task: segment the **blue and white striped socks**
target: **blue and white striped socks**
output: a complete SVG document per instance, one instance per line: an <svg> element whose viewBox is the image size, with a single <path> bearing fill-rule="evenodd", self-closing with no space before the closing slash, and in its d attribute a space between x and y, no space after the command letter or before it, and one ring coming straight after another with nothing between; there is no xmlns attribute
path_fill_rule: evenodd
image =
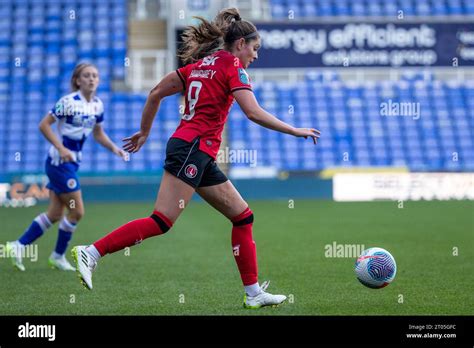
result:
<svg viewBox="0 0 474 348"><path fill-rule="evenodd" d="M29 227L25 231L23 235L19 238L18 242L22 244L22 245L26 245L30 244L40 237L44 232L52 226L52 224L48 217L46 213L42 213L35 218Z"/></svg>
<svg viewBox="0 0 474 348"><path fill-rule="evenodd" d="M56 244L55 253L52 254L57 257L64 255L70 241L72 237L72 234L75 230L77 226L76 224L69 221L64 217L61 221L59 226L57 243Z"/></svg>

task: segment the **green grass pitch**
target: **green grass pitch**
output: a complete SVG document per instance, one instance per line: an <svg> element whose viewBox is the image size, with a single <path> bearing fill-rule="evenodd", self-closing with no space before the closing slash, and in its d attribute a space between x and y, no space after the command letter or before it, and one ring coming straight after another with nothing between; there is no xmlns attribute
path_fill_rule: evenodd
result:
<svg viewBox="0 0 474 348"><path fill-rule="evenodd" d="M0 259L0 315L372 315L474 315L474 202L406 202L401 210L397 202L343 203L324 201L296 200L292 210L285 201L251 201L250 205L255 214L254 235L258 252L260 281L271 279L270 292L290 295L291 300L279 307L245 311L241 306L243 295L240 279L230 246L231 224L205 203L193 201L166 235L149 239L130 249L130 256L121 251L105 257L94 274L94 290L90 292L82 288L75 273L51 270L46 262L56 240L57 224L38 241L39 257L37 263L25 259L26 272L15 271L7 258ZM366 247L378 246L389 250L395 257L398 269L394 282L386 288L376 290L364 288L354 276L354 258L325 258L325 245L334 243L341 244L362 244ZM95 204L86 202L86 214L73 238L73 245L90 243L127 221L149 215L153 203L125 203ZM17 238L36 215L45 209L45 204L25 209L0 208L1 233L0 244ZM453 248L458 248L458 256L453 255Z"/></svg>

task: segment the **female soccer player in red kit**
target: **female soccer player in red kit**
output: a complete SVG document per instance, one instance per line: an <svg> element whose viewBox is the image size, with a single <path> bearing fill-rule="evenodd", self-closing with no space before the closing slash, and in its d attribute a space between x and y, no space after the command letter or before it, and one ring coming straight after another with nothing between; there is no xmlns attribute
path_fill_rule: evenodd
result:
<svg viewBox="0 0 474 348"><path fill-rule="evenodd" d="M246 202L214 161L221 142L221 135L230 109L235 99L250 120L264 127L298 137L311 137L316 145L320 132L312 128L295 128L281 121L261 108L253 93L249 78L245 70L258 56L257 52L260 47L260 38L256 28L252 23L242 20L237 9L227 9L220 12L212 23L200 18L202 24L189 27L184 34L184 45L180 56L187 65L166 75L150 93L143 111L140 131L125 139L124 149L134 154L144 145L150 133L153 121L162 99L170 95L185 91L185 112L178 127L167 143L164 171L153 213L148 217L129 222L89 246L77 246L72 251L81 280L88 289L92 289L92 274L100 257L139 243L146 238L167 233L183 210L182 201L187 205L195 191L205 200L232 222L232 248L245 290L243 307L252 308L281 304L287 297L283 295L273 295L265 291L269 283L258 284L256 248L252 235L253 213Z"/></svg>

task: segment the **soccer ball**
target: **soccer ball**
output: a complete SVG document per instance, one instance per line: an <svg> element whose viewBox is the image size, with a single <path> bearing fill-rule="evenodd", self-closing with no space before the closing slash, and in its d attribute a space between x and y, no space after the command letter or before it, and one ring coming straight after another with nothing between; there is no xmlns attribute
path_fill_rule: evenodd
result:
<svg viewBox="0 0 474 348"><path fill-rule="evenodd" d="M364 285L370 288L375 289L383 288L392 282L396 274L396 263L394 258L387 250L377 247L373 247L363 251L356 261L355 266L355 270L358 280Z"/></svg>

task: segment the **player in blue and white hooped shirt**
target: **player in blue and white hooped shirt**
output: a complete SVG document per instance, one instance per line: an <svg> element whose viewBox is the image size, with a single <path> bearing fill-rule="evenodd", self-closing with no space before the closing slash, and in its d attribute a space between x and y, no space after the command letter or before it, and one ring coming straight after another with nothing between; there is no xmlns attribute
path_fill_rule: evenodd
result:
<svg viewBox="0 0 474 348"><path fill-rule="evenodd" d="M71 80L72 93L62 97L40 123L40 130L45 137L52 145L49 150L46 162L46 173L49 179L50 199L48 210L36 217L28 228L17 241L7 243L7 249L12 257L13 265L20 270L25 270L22 260L22 249L27 245L32 243L56 222L60 221L58 237L55 249L48 260L51 267L63 270L76 270L65 258L65 253L71 237L84 213L84 206L77 171L80 164L82 155L81 151L86 138L92 133L96 141L120 157L126 159L126 153L114 144L109 138L102 127L104 116L104 109L102 101L95 94L99 81L99 71L93 64L81 63L75 67ZM57 122L58 137L52 129L52 125ZM68 214L62 216L66 207Z"/></svg>

